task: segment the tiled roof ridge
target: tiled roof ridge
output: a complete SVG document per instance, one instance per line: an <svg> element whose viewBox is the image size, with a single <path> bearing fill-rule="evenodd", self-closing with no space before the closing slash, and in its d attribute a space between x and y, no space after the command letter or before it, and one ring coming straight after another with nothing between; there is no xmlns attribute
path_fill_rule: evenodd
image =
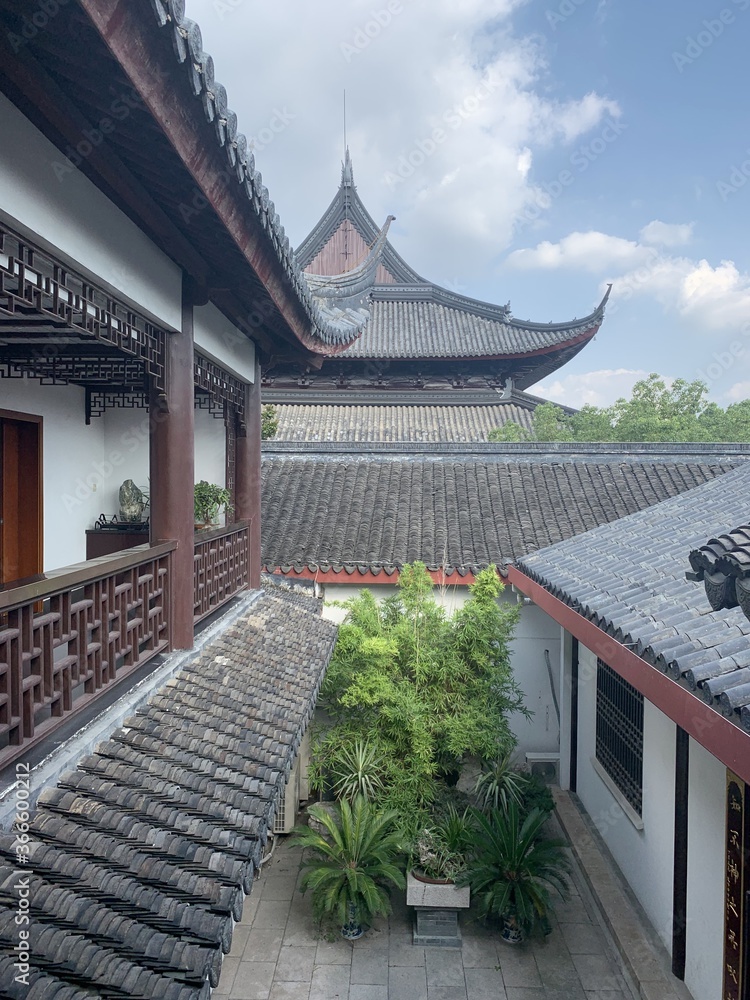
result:
<svg viewBox="0 0 750 1000"><path fill-rule="evenodd" d="M357 458L368 454L402 456L479 456L489 459L494 457L501 461L519 461L525 457L530 461L584 461L590 457L593 461L624 462L654 459L681 462L691 459L705 459L743 461L750 458L750 444L740 443L643 442L639 443L604 442L423 442L398 441L376 442L305 442L277 441L272 438L262 442L263 452L269 454L288 454L299 458L334 455L350 455Z"/></svg>
<svg viewBox="0 0 750 1000"><path fill-rule="evenodd" d="M54 787L43 793L30 826L28 874L34 885L30 913L31 986L17 995L72 1000L92 996L204 1000L218 983L222 954L230 949L233 923L241 916L243 895L250 890L275 807L305 728L335 640L336 626L320 617L320 602L272 587L149 702ZM0 945L10 953L17 940L12 882L18 877L14 835L0 835ZM10 983L7 964L0 958L2 983Z"/></svg>
<svg viewBox="0 0 750 1000"><path fill-rule="evenodd" d="M302 267L306 268L311 263L344 221L350 222L358 232L366 244L371 245L378 237L379 229L357 192L353 183L347 184L342 170L342 182L331 202L314 228L297 248L296 255ZM388 240L383 248L383 263L387 270L399 281L407 284L427 282L405 262Z"/></svg>
<svg viewBox="0 0 750 1000"><path fill-rule="evenodd" d="M170 32L176 61L184 66L195 97L201 101L206 120L214 125L217 144L225 150L229 165L258 217L289 280L311 324L313 336L322 344L339 346L351 342L361 333L369 317L367 311L333 307L316 296L309 286L260 173L255 167L254 153L248 148L247 136L237 131L237 116L229 107L226 89L215 79L213 58L203 48L199 24L185 16L185 0L151 0L151 7L160 29Z"/></svg>
<svg viewBox="0 0 750 1000"><path fill-rule="evenodd" d="M515 318L511 313L510 304L499 305L458 293L431 282L423 282L416 284L385 284L375 285L372 292L373 300L415 302L432 302L486 319L503 323L518 330L529 331L562 331L568 340L581 331L602 323L612 286L608 285L606 293L594 310L586 316L567 321L546 323Z"/></svg>
<svg viewBox="0 0 750 1000"><path fill-rule="evenodd" d="M387 241L383 250L383 264L396 280L392 283L373 285L372 298L393 301L429 301L494 321L502 322L521 330L558 330L566 332L569 338L588 327L601 324L612 286L610 284L601 302L587 317L556 323L543 323L516 319L511 316L510 303L501 305L461 294L429 281L416 273ZM378 239L379 230L353 183L351 159L347 150L339 188L318 222L297 249L297 258L306 269L326 245L343 222L347 221L352 224L367 245L371 245Z"/></svg>

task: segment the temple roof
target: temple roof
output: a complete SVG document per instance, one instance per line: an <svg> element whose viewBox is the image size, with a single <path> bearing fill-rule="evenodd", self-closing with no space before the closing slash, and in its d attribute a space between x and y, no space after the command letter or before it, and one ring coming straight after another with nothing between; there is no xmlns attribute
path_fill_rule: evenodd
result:
<svg viewBox="0 0 750 1000"><path fill-rule="evenodd" d="M298 442L266 452L263 462L262 518L262 560L267 569L313 576L324 581L342 573L354 583L369 573L385 582L405 564L420 559L431 569L466 575L493 563L500 566L536 550L653 505L729 472L737 462L747 465L749 450L719 446L628 446L628 451L596 446L525 445L389 446L303 445Z"/></svg>
<svg viewBox="0 0 750 1000"><path fill-rule="evenodd" d="M90 154L80 155L80 169L190 277L192 283L269 354L309 358L334 353L357 337L367 320L366 306L334 301L313 289L304 275L224 88L215 75L214 60L204 49L200 27L185 15L185 0L116 5L83 0L73 5L54 4L55 14L43 14L44 30L34 28L40 16L36 0L0 0L0 21L4 45L1 90L59 149L71 151L90 127L99 138ZM118 120L115 127L99 130L103 117L104 111ZM128 95L126 113L120 117L113 109ZM7 40L20 39L18 47Z"/></svg>
<svg viewBox="0 0 750 1000"><path fill-rule="evenodd" d="M487 442L489 431L512 421L530 433L533 427L533 411L542 399L514 389L507 399L505 394L484 394L473 401L462 393L459 402L445 401L444 394L426 393L424 402L405 402L396 398L392 402L375 401L376 393L357 392L354 402L340 403L329 391L323 403L318 392L308 401L274 403L279 425L272 442L475 442Z"/></svg>
<svg viewBox="0 0 750 1000"><path fill-rule="evenodd" d="M595 310L582 318L558 323L542 323L516 319L511 315L510 306L484 302L449 290L420 277L385 239L371 297L371 319L361 336L338 356L353 359L525 358L539 356L539 364L518 383L524 388L557 369L592 339L602 322L609 290ZM382 235L363 203L354 184L351 160L347 149L340 187L321 219L297 250L297 258L308 275L341 275L365 260Z"/></svg>

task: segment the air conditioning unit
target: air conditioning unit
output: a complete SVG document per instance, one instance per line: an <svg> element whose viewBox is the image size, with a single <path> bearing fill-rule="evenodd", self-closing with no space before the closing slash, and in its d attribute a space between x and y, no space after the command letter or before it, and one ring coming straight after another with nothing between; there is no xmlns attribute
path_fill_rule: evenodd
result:
<svg viewBox="0 0 750 1000"><path fill-rule="evenodd" d="M299 754L291 770L283 793L278 800L273 829L274 834L286 834L292 830L296 821L296 815L299 803L300 759Z"/></svg>
<svg viewBox="0 0 750 1000"><path fill-rule="evenodd" d="M526 752L525 757L528 771L542 779L547 785L559 785L560 779L560 753L538 752Z"/></svg>

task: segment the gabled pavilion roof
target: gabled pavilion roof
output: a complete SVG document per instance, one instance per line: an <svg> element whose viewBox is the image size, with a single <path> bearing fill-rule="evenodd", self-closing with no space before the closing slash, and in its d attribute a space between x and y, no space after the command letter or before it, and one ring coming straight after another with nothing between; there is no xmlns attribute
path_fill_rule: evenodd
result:
<svg viewBox="0 0 750 1000"><path fill-rule="evenodd" d="M371 318L360 337L338 356L342 359L508 359L516 387L525 388L544 377L572 358L596 333L601 324L609 291L595 310L582 318L558 323L543 323L516 319L511 315L510 304L500 305L482 301L451 291L427 280L410 267L386 239L371 294ZM368 255L382 234L361 199L354 184L351 160L347 150L339 189L321 219L297 250L297 258L308 275L339 275L357 267Z"/></svg>

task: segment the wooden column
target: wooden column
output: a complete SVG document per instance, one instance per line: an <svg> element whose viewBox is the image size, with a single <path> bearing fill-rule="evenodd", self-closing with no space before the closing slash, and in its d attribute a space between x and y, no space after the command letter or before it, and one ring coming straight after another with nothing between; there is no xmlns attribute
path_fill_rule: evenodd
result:
<svg viewBox="0 0 750 1000"><path fill-rule="evenodd" d="M249 587L256 588L260 587L261 558L261 395L261 376L259 363L256 358L254 384L246 386L245 409L245 426L239 429L236 444L236 516L238 520L246 519L249 523Z"/></svg>
<svg viewBox="0 0 750 1000"><path fill-rule="evenodd" d="M190 649L193 643L194 565L194 520L193 499L194 477L194 385L193 298L188 279L183 276L182 313L182 331L178 334L168 334L166 341L166 401L152 390L150 404L150 484L151 542L173 540L178 543L172 557L171 589L170 642L172 649Z"/></svg>

